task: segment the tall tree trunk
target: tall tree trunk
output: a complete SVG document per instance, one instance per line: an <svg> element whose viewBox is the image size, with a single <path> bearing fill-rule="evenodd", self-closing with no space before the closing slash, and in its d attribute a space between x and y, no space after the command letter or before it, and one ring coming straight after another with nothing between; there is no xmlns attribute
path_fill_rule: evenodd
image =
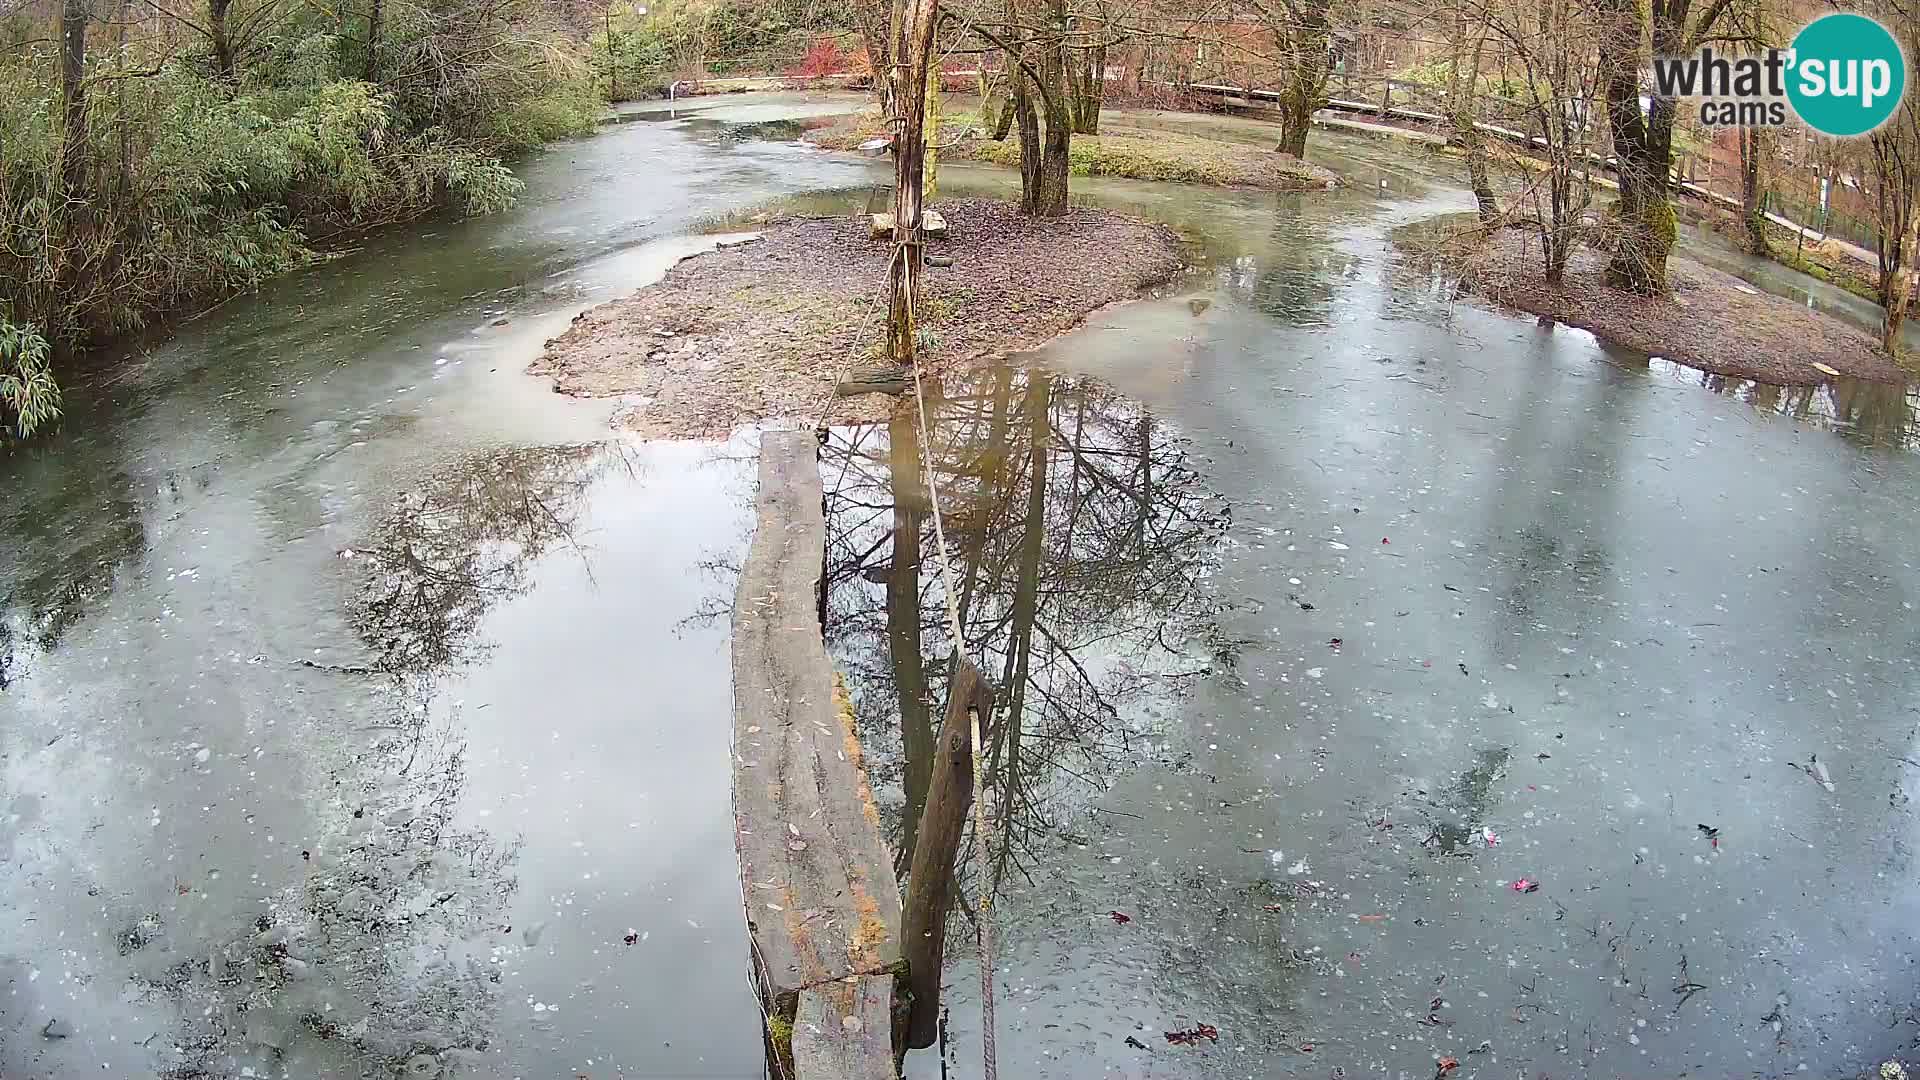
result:
<svg viewBox="0 0 1920 1080"><path fill-rule="evenodd" d="M1066 24L1066 0L1051 0L1049 26L1057 37L1043 40L1039 65L1041 95L1045 118L1041 159L1037 175L1032 214L1039 217L1063 216L1068 210L1070 156L1073 121L1066 79L1067 40L1063 31Z"/></svg>
<svg viewBox="0 0 1920 1080"><path fill-rule="evenodd" d="M91 14L88 0L63 0L60 23L61 39L61 75L62 131L60 174L64 197L68 199L84 199L88 191L87 178L89 170L85 75L86 63L86 33Z"/></svg>
<svg viewBox="0 0 1920 1080"><path fill-rule="evenodd" d="M1034 216L1037 212L1037 199L1040 187L1040 172L1043 156L1039 120L1031 90L1032 80L1024 65L1015 60L1011 65L1010 77L1013 85L1011 109L1018 125L1020 144L1020 165L1022 184L1022 208L1024 213Z"/></svg>
<svg viewBox="0 0 1920 1080"><path fill-rule="evenodd" d="M1297 157L1304 157L1307 139L1311 128L1311 120L1314 109L1299 98L1288 94L1283 96L1278 111L1280 115L1280 135L1275 149L1279 152Z"/></svg>
<svg viewBox="0 0 1920 1080"><path fill-rule="evenodd" d="M1074 133L1098 135L1106 83L1107 55L1107 25L1104 15L1096 17L1081 16L1075 20L1076 39L1070 44L1067 78L1071 91L1071 115ZM1093 38L1084 41L1090 33Z"/></svg>
<svg viewBox="0 0 1920 1080"><path fill-rule="evenodd" d="M1034 199L1033 215L1039 217L1063 217L1069 209L1070 146L1073 131L1071 122L1064 108L1050 108L1047 112L1041 160Z"/></svg>
<svg viewBox="0 0 1920 1080"><path fill-rule="evenodd" d="M229 27L228 14L233 0L208 0L207 17L216 77L222 82L231 85L235 78L235 59Z"/></svg>
<svg viewBox="0 0 1920 1080"><path fill-rule="evenodd" d="M1462 7L1456 12L1454 58L1450 66L1449 117L1454 137L1463 150L1470 185L1481 223L1492 225L1501 217L1498 200L1492 186L1485 140L1479 128L1478 102L1479 76L1487 39L1484 24L1476 23ZM1463 55L1467 58L1464 75L1461 70ZM1466 47L1468 35L1472 37L1470 53Z"/></svg>
<svg viewBox="0 0 1920 1080"><path fill-rule="evenodd" d="M1761 256L1771 256L1771 247L1767 232L1767 221L1764 214L1764 187L1761 181L1762 160L1767 149L1764 130L1757 128L1736 129L1741 159L1742 197L1742 216L1747 235L1749 252Z"/></svg>
<svg viewBox="0 0 1920 1080"><path fill-rule="evenodd" d="M904 366L916 362L916 313L923 267L922 202L925 179L926 142L924 124L936 9L936 0L907 0L900 16L895 49L896 69L902 77L893 90L899 123L895 129L894 148L895 182L893 216L896 253L889 263L889 311L887 353L892 362Z"/></svg>
<svg viewBox="0 0 1920 1080"><path fill-rule="evenodd" d="M1277 151L1303 158L1314 113L1326 106L1330 39L1329 0L1302 0L1262 9L1279 54L1281 85L1279 94L1280 132Z"/></svg>
<svg viewBox="0 0 1920 1080"><path fill-rule="evenodd" d="M383 0L370 0L367 22L366 53L364 61L363 77L366 82L378 83L380 79L380 70L379 57L383 42L384 23Z"/></svg>
<svg viewBox="0 0 1920 1080"><path fill-rule="evenodd" d="M1869 136L1876 187L1876 252L1878 260L1880 301L1883 307L1882 346L1891 354L1895 352L1911 291L1910 264L1920 237L1920 212L1916 212L1916 200L1920 198L1920 169L1913 160L1912 136L1905 127L1911 122L1903 107L1902 115Z"/></svg>
<svg viewBox="0 0 1920 1080"><path fill-rule="evenodd" d="M921 566L921 535L929 503L924 487L922 461L916 424L910 412L897 409L889 423L889 465L893 498L893 524L886 604L889 653L895 679L905 761L903 781L905 803L900 857L911 864L933 764L933 741L926 670L922 651Z"/></svg>
<svg viewBox="0 0 1920 1080"><path fill-rule="evenodd" d="M1884 305L1881 338L1882 346L1889 356L1898 355L1900 335L1911 296L1913 276L1906 265L1894 265L1891 277L1884 290ZM1902 236L1901 250L1910 258L1920 240L1920 213L1914 213L1909 202L1908 218Z"/></svg>
<svg viewBox="0 0 1920 1080"><path fill-rule="evenodd" d="M1608 284L1644 295L1665 293L1667 261L1676 240L1676 222L1671 199L1672 133L1676 112L1674 100L1654 94L1646 111L1641 107L1639 71L1645 42L1650 31L1654 56L1678 56L1684 54L1685 30L1675 20L1685 18L1685 4L1675 13L1662 4L1662 16L1648 29L1649 11L1636 0L1604 0L1602 10L1612 23L1600 35L1597 50L1616 162L1619 224L1614 251L1605 273Z"/></svg>

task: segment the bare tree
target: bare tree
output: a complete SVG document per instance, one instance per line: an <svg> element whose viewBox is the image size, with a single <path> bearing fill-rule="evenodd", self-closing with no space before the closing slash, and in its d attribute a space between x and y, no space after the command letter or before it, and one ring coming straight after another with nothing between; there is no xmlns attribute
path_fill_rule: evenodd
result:
<svg viewBox="0 0 1920 1080"><path fill-rule="evenodd" d="M1218 603L1206 586L1228 516L1192 467L1185 442L1110 390L1092 381L1005 370L947 381L948 396L929 402L942 437L935 446L876 448L882 430L890 441L914 438L912 424L836 431L822 453L839 482L828 494L827 641L848 679L879 791L898 776L901 798L882 797L889 830L907 835L924 765L913 756L934 752L933 741L898 723L923 715L901 682L907 623L919 622L921 647L930 658L951 655L942 575L914 571L898 560L932 548L931 518L920 516L918 539L905 538L895 498L919 499L905 470L916 453L924 456L938 482L967 657L976 659L995 685L997 708L986 733L992 802L1008 847L990 852L995 877L1030 864L1029 848L1047 831L1070 825L1079 805L1133 759L1180 674L1231 665L1235 647L1218 641ZM952 678L951 664L928 662L926 701L940 701Z"/></svg>
<svg viewBox="0 0 1920 1080"><path fill-rule="evenodd" d="M1774 142L1771 132L1761 127L1736 129L1740 159L1742 202L1742 223L1746 233L1748 251L1763 258L1772 254L1764 209L1765 191L1763 176L1765 164L1772 159Z"/></svg>
<svg viewBox="0 0 1920 1080"><path fill-rule="evenodd" d="M1909 102L1903 101L1892 118L1869 136L1870 164L1874 176L1879 300L1883 308L1881 344L1889 354L1896 353L1900 332L1911 296L1913 275L1910 266L1920 242L1920 213L1916 213L1916 190L1920 185L1920 128Z"/></svg>
<svg viewBox="0 0 1920 1080"><path fill-rule="evenodd" d="M1578 238L1580 222L1592 200L1589 103L1597 96L1599 67L1592 61L1600 28L1592 17L1592 8L1579 0L1491 0L1479 9L1478 19L1497 39L1503 53L1517 64L1525 86L1521 103L1532 137L1532 149L1544 159L1542 168L1523 153L1510 156L1524 190L1509 202L1509 213L1528 222L1541 237L1544 275L1548 283L1559 284Z"/></svg>
<svg viewBox="0 0 1920 1080"><path fill-rule="evenodd" d="M1069 49L1067 74L1070 85L1073 129L1078 134L1098 135L1105 96L1112 11L1108 0L1089 0L1085 7L1071 16L1069 31L1077 45Z"/></svg>
<svg viewBox="0 0 1920 1080"><path fill-rule="evenodd" d="M1479 216L1484 225L1499 220L1500 208L1492 185L1486 141L1480 129L1479 102L1482 64L1489 42L1489 31L1485 20L1478 18L1472 3L1453 4L1449 59L1448 114L1453 139L1462 149Z"/></svg>
<svg viewBox="0 0 1920 1080"><path fill-rule="evenodd" d="M1763 258L1772 255L1764 208L1766 192L1765 175L1768 165L1776 158L1777 136L1771 129L1755 127L1737 129L1741 186L1742 224L1745 230L1748 251ZM1733 28L1757 45L1768 46L1779 43L1780 0L1748 0L1732 17Z"/></svg>
<svg viewBox="0 0 1920 1080"><path fill-rule="evenodd" d="M1692 0L1596 0L1591 9L1603 20L1596 45L1616 163L1619 227L1607 273L1608 284L1651 296L1666 291L1667 261L1677 236L1671 197L1673 133L1677 112L1675 99L1652 92L1642 105L1641 70L1652 56L1683 56L1726 36L1718 33L1734 0L1709 0L1696 14Z"/></svg>
<svg viewBox="0 0 1920 1080"><path fill-rule="evenodd" d="M1280 135L1277 150L1299 157L1303 156L1314 113L1326 106L1331 54L1330 0L1246 0L1265 28L1273 46L1279 77Z"/></svg>

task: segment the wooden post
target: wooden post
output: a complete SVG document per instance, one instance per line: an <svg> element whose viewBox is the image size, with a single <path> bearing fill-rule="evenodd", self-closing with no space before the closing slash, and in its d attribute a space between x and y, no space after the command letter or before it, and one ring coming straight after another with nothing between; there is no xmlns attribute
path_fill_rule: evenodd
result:
<svg viewBox="0 0 1920 1080"><path fill-rule="evenodd" d="M1383 79L1383 94L1380 114L1383 120L1387 118L1391 109L1392 95L1392 81L1390 77Z"/></svg>
<svg viewBox="0 0 1920 1080"><path fill-rule="evenodd" d="M912 997L904 1045L914 1049L930 1047L937 1039L945 928L956 860L973 797L970 711L978 709L984 719L991 707L991 694L977 669L963 657L958 656L940 732L934 744L933 767L910 870L908 889L903 911L902 954L908 965L907 983Z"/></svg>
<svg viewBox="0 0 1920 1080"><path fill-rule="evenodd" d="M896 364L904 366L915 363L916 331L913 318L923 263L921 216L925 178L927 85L936 20L937 0L902 0L894 59L894 76L900 79L893 98L898 111L893 142L895 173L893 213L895 254L889 263L889 309L887 355Z"/></svg>

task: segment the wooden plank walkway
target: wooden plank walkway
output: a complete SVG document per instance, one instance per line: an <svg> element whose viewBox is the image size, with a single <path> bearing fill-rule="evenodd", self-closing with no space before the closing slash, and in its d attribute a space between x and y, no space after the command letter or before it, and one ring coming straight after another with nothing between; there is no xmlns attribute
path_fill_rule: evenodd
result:
<svg viewBox="0 0 1920 1080"><path fill-rule="evenodd" d="M818 619L825 530L817 441L812 432L768 432L761 442L757 525L741 574L733 611L734 783L736 838L756 979L768 1010L769 1050L792 1080L890 1080L895 1074L891 1015L901 919L901 900L865 772L851 709L829 663Z"/></svg>

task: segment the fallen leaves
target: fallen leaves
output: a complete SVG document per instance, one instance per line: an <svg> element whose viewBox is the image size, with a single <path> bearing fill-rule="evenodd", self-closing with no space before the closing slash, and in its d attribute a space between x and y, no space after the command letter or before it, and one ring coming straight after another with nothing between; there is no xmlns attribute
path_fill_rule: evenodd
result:
<svg viewBox="0 0 1920 1080"><path fill-rule="evenodd" d="M1169 1044L1178 1045L1196 1045L1203 1039L1212 1042L1218 1042L1219 1030L1211 1024L1200 1023L1189 1029L1164 1032L1164 1037Z"/></svg>
<svg viewBox="0 0 1920 1080"><path fill-rule="evenodd" d="M1521 893L1531 893L1536 891L1540 888L1540 884L1527 878L1523 877L1510 883L1509 887L1514 891Z"/></svg>
<svg viewBox="0 0 1920 1080"><path fill-rule="evenodd" d="M1115 924L1124 925L1132 921L1131 917L1116 910L1112 910L1107 914Z"/></svg>
<svg viewBox="0 0 1920 1080"><path fill-rule="evenodd" d="M1459 1061L1451 1056L1440 1058L1436 1065L1435 1079L1439 1080L1459 1067Z"/></svg>

